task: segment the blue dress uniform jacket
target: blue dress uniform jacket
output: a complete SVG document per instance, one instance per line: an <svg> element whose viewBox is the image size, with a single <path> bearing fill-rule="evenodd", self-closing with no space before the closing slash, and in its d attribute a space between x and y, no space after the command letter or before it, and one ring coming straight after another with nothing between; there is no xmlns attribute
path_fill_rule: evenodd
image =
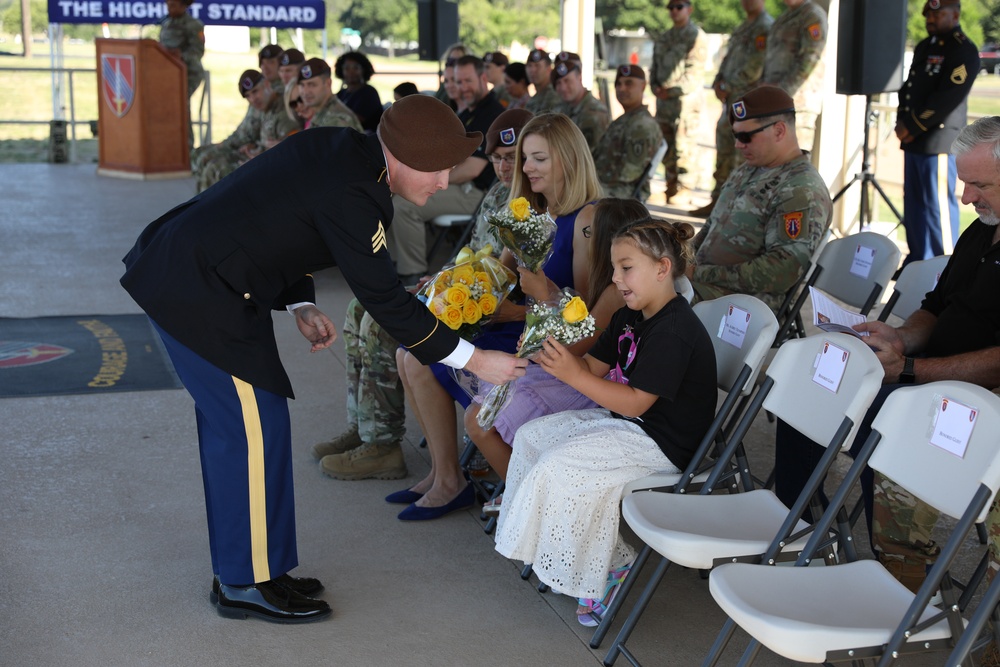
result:
<svg viewBox="0 0 1000 667"><path fill-rule="evenodd" d="M459 339L401 286L385 244L385 230L394 218L384 156L377 138L342 128L318 128L294 135L243 166L217 184L149 224L124 260L127 269L120 283L160 327L192 351L233 376L280 396L293 397L291 384L281 364L274 336L270 310L313 299L311 272L338 265L352 290L374 319L424 363L441 360L455 350Z"/></svg>
<svg viewBox="0 0 1000 667"><path fill-rule="evenodd" d="M977 48L957 26L949 35L929 36L916 46L908 77L899 95L898 119L914 137L914 141L902 145L903 151L924 154L945 154L950 152L952 143L967 121L967 98L980 66Z"/></svg>

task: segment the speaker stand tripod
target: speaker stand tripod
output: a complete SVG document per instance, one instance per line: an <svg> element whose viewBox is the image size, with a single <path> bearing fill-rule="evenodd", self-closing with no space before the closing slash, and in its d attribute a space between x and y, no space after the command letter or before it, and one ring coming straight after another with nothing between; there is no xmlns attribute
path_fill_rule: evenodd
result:
<svg viewBox="0 0 1000 667"><path fill-rule="evenodd" d="M870 150L870 139L871 129L877 120L879 113L873 109L872 95L866 95L866 115L862 156L862 170L854 175L852 179L834 196L832 201L836 203L855 183L861 183L860 222L863 230L870 226L872 219L872 210L868 185L872 185L890 209L900 224L902 220L902 215L888 197L876 178L872 169Z"/></svg>

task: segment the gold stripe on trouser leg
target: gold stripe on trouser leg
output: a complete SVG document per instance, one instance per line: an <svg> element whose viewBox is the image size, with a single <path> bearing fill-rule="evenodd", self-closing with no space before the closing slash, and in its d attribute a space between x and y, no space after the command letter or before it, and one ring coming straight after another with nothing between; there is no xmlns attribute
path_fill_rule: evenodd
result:
<svg viewBox="0 0 1000 667"><path fill-rule="evenodd" d="M268 551L265 480L264 467L264 448L262 427L253 386L233 376L234 383L240 401L248 446L248 485L252 564L255 583L271 579L268 561Z"/></svg>
<svg viewBox="0 0 1000 667"><path fill-rule="evenodd" d="M954 247L954 240L952 236L951 216L948 185L949 167L948 154L939 154L937 168L937 196L942 243L944 254L951 254Z"/></svg>

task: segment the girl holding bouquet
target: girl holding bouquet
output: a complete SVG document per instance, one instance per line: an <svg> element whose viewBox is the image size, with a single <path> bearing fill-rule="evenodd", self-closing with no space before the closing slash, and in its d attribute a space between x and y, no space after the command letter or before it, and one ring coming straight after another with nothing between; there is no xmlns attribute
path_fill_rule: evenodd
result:
<svg viewBox="0 0 1000 667"><path fill-rule="evenodd" d="M589 264L589 228L592 224L593 207L586 205L600 198L601 190L588 146L580 130L563 114L544 114L533 118L524 125L518 138L511 200L524 196L536 212L549 212L557 227L552 254L542 275L522 271L521 286L525 293L539 300L549 298L549 279L557 286L575 289L586 299ZM424 433L432 461L431 470L425 478L408 489L389 495L388 502L412 503L399 514L400 520L429 520L474 505L475 491L465 480L458 462L458 437L455 402L467 407L472 399L437 365L425 366L404 350L399 350L397 359L408 402ZM476 340L476 347L514 352L525 310L521 306L514 315L518 321L514 326L500 324ZM493 322L510 317L509 309ZM501 259L513 259L506 250Z"/></svg>
<svg viewBox="0 0 1000 667"><path fill-rule="evenodd" d="M548 373L538 364L530 364L524 377L518 379L511 401L500 413L493 427L487 430L480 427L477 421L482 398L492 385L480 385L480 394L467 408L464 419L466 431L500 477L506 479L514 434L521 425L533 419L560 411L594 408L596 404L592 400ZM588 296L585 300L588 311L594 316L597 332L603 331L609 325L612 314L625 305L620 292L612 281L611 240L619 230L633 223L650 219L648 211L643 204L633 199L606 198L595 205L590 237ZM595 341L597 336L590 336L569 347L578 356L583 356ZM495 502L486 509L491 512L499 509L499 504Z"/></svg>
<svg viewBox="0 0 1000 667"><path fill-rule="evenodd" d="M685 468L713 417L717 400L715 357L711 339L687 302L675 293L674 278L683 275L692 256L688 242L694 232L688 224L643 221L619 231L612 243L613 280L627 305L612 316L611 323L588 354L581 359L550 337L535 360L549 373L594 401L600 408L557 413L531 421L516 432L495 548L501 555L530 563L541 581L563 593L579 599L578 617L583 625L595 625L626 574L636 552L618 535L620 495L627 483L656 471Z"/></svg>

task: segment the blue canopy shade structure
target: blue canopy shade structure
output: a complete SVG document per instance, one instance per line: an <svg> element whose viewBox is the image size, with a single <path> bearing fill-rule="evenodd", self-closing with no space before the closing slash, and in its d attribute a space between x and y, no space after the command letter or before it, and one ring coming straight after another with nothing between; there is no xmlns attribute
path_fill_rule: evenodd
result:
<svg viewBox="0 0 1000 667"><path fill-rule="evenodd" d="M235 2L227 0L204 0L194 2L187 11L207 25L318 29L322 30L325 26L325 6L323 0L266 0ZM165 3L161 0L48 0L48 10L49 22L55 24L90 24L97 23L142 24L158 23L167 16Z"/></svg>

